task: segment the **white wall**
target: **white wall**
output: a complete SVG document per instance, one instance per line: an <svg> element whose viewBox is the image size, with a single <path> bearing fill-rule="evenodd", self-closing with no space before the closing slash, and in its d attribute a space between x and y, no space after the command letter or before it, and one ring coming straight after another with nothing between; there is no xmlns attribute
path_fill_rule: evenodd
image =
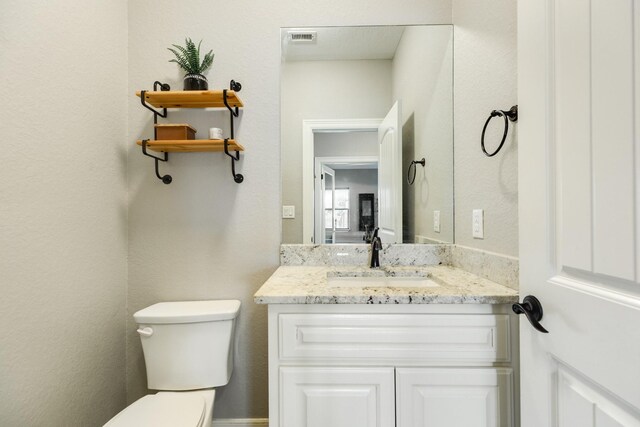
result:
<svg viewBox="0 0 640 427"><path fill-rule="evenodd" d="M127 121L126 88L127 70L127 9L125 0L108 1L88 0L80 6L64 0L45 1L3 0L0 16L0 62L2 163L0 181L0 426L101 426L125 405L125 328L127 232L126 146L130 146L126 133Z"/></svg>
<svg viewBox="0 0 640 427"><path fill-rule="evenodd" d="M517 102L516 81L517 76L516 55L516 2L512 0L491 0L480 2L473 0L453 0L453 12L455 47L454 51L455 75L454 88L455 148L455 237L458 244L514 256L518 256L517 125L511 128L509 136L502 151L494 157L488 158L482 152L480 146L481 131L490 112L495 109L507 110ZM471 238L472 209L484 209L485 239L481 240ZM488 133L487 140L499 142L502 130L499 126L500 122L494 119L495 126Z"/></svg>
<svg viewBox="0 0 640 427"><path fill-rule="evenodd" d="M277 267L281 232L281 202L278 190L280 183L279 85L280 69L280 27L303 26L428 23L451 23L450 0L410 1L400 6L393 0L378 1L373 8L366 0L340 0L288 2L255 2L241 1L231 4L201 0L137 0L129 3L129 111L130 115L129 154L130 227L128 316L145 305L165 300L199 298L240 298L243 303L239 332L239 356L231 383L218 392L215 417L262 417L267 415L267 379L266 308L252 304L252 295ZM237 137L248 149L239 169L245 174L245 183L238 185L231 180L228 159L217 153L173 155L163 170L173 174L174 183L166 187L153 176L153 161L142 156L131 141L150 132L150 114L142 109L132 91L150 86L155 79L166 80L179 87L180 74L172 63L166 47L185 38L204 39L203 46L216 52L213 70L208 73L212 87L223 87L232 77L244 83L241 95L246 104ZM128 399L132 400L146 392L142 354L132 322L128 326ZM172 118L192 121L199 130L213 122L205 112L189 112ZM221 113L215 123L226 123L228 117Z"/></svg>
<svg viewBox="0 0 640 427"><path fill-rule="evenodd" d="M414 242L415 235L446 242L454 242L453 217L453 70L453 29L449 26L418 26L405 29L394 58L392 88L393 98L402 100L403 146L403 215L405 242ZM408 186L406 179L406 172L412 160L419 160L424 157L427 161L424 168L418 165L414 185ZM433 210L440 210L440 233L433 231ZM424 45L428 41L428 50Z"/></svg>
<svg viewBox="0 0 640 427"><path fill-rule="evenodd" d="M309 119L327 119L380 118L385 116L391 106L391 60L352 60L350 61L318 61L288 62L282 64L281 128L282 132L282 204L296 206L297 214L295 219L288 219L283 222L282 243L303 243L302 200L302 121Z"/></svg>
<svg viewBox="0 0 640 427"><path fill-rule="evenodd" d="M365 156L378 157L379 153L378 140L377 132L367 131L355 131L353 132L328 133L321 132L314 134L314 157L329 157L352 156Z"/></svg>

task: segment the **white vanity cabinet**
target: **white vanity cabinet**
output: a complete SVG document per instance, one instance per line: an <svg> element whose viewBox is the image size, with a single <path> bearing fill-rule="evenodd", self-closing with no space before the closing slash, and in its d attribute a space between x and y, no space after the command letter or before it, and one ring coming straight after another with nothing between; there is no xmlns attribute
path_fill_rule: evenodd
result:
<svg viewBox="0 0 640 427"><path fill-rule="evenodd" d="M517 401L517 319L510 311L510 305L468 304L409 304L405 305L325 304L269 304L269 339L270 427L516 427Z"/></svg>

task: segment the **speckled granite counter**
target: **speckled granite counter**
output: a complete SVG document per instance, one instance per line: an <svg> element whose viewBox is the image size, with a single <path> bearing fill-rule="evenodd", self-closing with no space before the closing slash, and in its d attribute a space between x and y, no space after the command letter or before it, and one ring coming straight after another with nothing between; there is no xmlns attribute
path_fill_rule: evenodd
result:
<svg viewBox="0 0 640 427"><path fill-rule="evenodd" d="M254 296L254 301L259 304L499 304L518 302L518 292L455 267L441 265L400 267L396 266L375 270L360 266L328 266L280 266ZM400 287L351 287L329 286L327 276L416 276L427 277L439 286L422 288Z"/></svg>

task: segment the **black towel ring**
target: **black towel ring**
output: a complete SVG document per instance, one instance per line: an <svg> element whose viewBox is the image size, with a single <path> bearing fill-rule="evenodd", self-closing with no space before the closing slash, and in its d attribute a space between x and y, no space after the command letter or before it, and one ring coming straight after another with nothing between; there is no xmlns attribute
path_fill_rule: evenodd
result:
<svg viewBox="0 0 640 427"><path fill-rule="evenodd" d="M508 133L509 125L509 121L515 122L518 118L518 106L514 104L509 111L499 110L493 110L489 117L486 121L482 131L481 142L481 146L482 150L487 157L492 157L498 153L502 148L505 142ZM492 118L497 116L502 116L504 119L504 131L501 142L496 150L492 153L487 153L485 146L485 132L488 125Z"/></svg>
<svg viewBox="0 0 640 427"><path fill-rule="evenodd" d="M417 164L421 164L423 168L424 167L425 167L426 162L425 158L420 159L422 160L414 160L410 163L407 174L407 181L409 185L413 185L415 181L416 174ZM411 177L411 172L413 168L413 174Z"/></svg>

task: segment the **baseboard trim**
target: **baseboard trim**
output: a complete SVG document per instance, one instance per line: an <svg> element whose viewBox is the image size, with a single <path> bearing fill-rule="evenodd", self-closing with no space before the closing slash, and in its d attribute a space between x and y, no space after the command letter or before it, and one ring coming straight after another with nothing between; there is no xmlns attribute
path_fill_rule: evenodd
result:
<svg viewBox="0 0 640 427"><path fill-rule="evenodd" d="M269 423L267 418L255 418L253 419L214 419L212 425L214 427L268 427Z"/></svg>

